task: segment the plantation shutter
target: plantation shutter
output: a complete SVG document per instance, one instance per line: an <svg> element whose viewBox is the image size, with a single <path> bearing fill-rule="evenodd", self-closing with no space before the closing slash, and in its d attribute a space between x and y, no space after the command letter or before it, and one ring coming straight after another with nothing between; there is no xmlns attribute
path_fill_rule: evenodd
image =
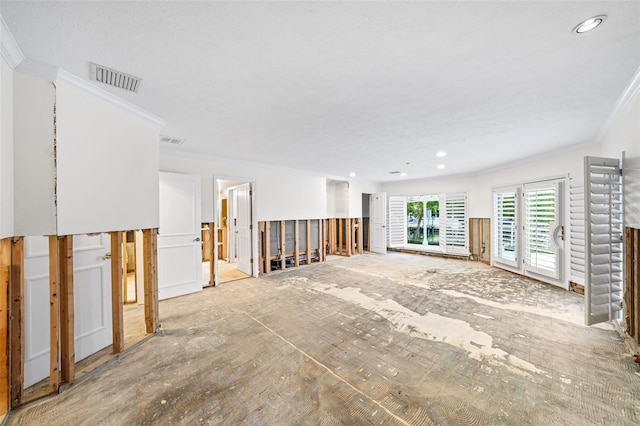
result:
<svg viewBox="0 0 640 426"><path fill-rule="evenodd" d="M407 240L407 219L406 198L401 196L389 196L388 199L387 231L388 247L394 248L399 247L404 247Z"/></svg>
<svg viewBox="0 0 640 426"><path fill-rule="evenodd" d="M618 159L591 157L585 157L585 323L589 325L620 318L622 307L622 289L623 285L622 270L622 213L623 209L622 186L622 172Z"/></svg>
<svg viewBox="0 0 640 426"><path fill-rule="evenodd" d="M561 230L561 210L559 201L560 197L560 187L558 182L543 182L529 185L525 184L523 189L524 211L524 265L526 270L541 275L556 279L560 279L560 248L556 242L558 234Z"/></svg>
<svg viewBox="0 0 640 426"><path fill-rule="evenodd" d="M518 191L515 187L494 192L494 196L493 233L493 261L515 267L518 267L518 261L517 252L518 248L517 233L517 203L516 203Z"/></svg>
<svg viewBox="0 0 640 426"><path fill-rule="evenodd" d="M445 237L445 247L446 253L464 255L468 255L466 224L467 220L466 194L445 194L445 212L441 210L440 215L441 220L440 229L440 237L442 242L443 234Z"/></svg>
<svg viewBox="0 0 640 426"><path fill-rule="evenodd" d="M585 283L585 221L584 190L584 181L581 179L572 178L570 184L570 277L570 281L582 285Z"/></svg>

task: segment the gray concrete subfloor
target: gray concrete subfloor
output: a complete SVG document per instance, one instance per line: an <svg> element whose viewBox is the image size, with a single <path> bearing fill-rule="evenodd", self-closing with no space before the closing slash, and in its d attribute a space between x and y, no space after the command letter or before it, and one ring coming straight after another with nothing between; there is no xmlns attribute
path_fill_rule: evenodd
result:
<svg viewBox="0 0 640 426"><path fill-rule="evenodd" d="M612 326L587 327L582 325L583 299L579 295L474 262L394 253L387 255L360 255L268 274L259 279L242 280L159 303L163 332L59 395L13 411L7 424L322 424L413 424L519 424L640 424L640 371Z"/></svg>

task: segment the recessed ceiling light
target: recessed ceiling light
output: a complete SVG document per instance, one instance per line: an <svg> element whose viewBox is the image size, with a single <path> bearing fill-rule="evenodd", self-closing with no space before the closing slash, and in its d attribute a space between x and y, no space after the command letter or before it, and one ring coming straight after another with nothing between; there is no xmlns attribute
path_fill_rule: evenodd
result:
<svg viewBox="0 0 640 426"><path fill-rule="evenodd" d="M447 153L443 151L438 151L440 152L437 152L436 156L439 157L443 157L447 155Z"/></svg>
<svg viewBox="0 0 640 426"><path fill-rule="evenodd" d="M577 25L572 31L578 34L587 32L594 29L600 25L608 17L605 15L599 15L586 20Z"/></svg>
<svg viewBox="0 0 640 426"><path fill-rule="evenodd" d="M404 177L408 174L406 172L402 172L401 175L403 177Z"/></svg>
<svg viewBox="0 0 640 426"><path fill-rule="evenodd" d="M439 169L444 169L445 167L445 165L444 164L440 164L436 167Z"/></svg>
<svg viewBox="0 0 640 426"><path fill-rule="evenodd" d="M350 172L350 177L355 177L356 175L356 173L354 172Z"/></svg>

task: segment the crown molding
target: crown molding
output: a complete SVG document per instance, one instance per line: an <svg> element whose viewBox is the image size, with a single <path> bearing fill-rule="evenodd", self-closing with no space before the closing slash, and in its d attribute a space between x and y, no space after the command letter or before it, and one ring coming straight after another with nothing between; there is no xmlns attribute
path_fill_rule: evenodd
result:
<svg viewBox="0 0 640 426"><path fill-rule="evenodd" d="M597 140L601 143L614 125L629 108L634 101L640 96L640 68L638 68L627 87L617 101L612 111L600 132Z"/></svg>
<svg viewBox="0 0 640 426"><path fill-rule="evenodd" d="M0 16L0 49L2 58L7 62L11 69L13 69L25 59L25 56L16 42L13 36L1 15Z"/></svg>
<svg viewBox="0 0 640 426"><path fill-rule="evenodd" d="M62 69L58 69L55 83L60 82L81 90L95 98L108 102L117 107L147 120L160 127L164 127L166 123L163 119L143 109L112 94L77 76Z"/></svg>

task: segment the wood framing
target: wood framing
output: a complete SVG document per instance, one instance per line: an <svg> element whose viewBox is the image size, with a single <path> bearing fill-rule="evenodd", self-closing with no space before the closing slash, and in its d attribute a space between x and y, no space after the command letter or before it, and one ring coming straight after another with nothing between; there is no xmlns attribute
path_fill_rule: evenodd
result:
<svg viewBox="0 0 640 426"><path fill-rule="evenodd" d="M624 234L624 263L625 267L624 276L624 317L626 325L626 331L634 340L636 344L640 343L640 229L626 227Z"/></svg>
<svg viewBox="0 0 640 426"><path fill-rule="evenodd" d="M352 252L352 229L351 225L352 223L351 219L346 218L341 220L344 222L345 248L345 253L347 257L351 256Z"/></svg>
<svg viewBox="0 0 640 426"><path fill-rule="evenodd" d="M60 368L61 376L61 380L67 383L72 383L75 379L75 351L74 286L73 255L73 236L70 235L58 237L58 250L60 258L60 357L61 363Z"/></svg>
<svg viewBox="0 0 640 426"><path fill-rule="evenodd" d="M123 305L124 301L122 288L124 255L123 250L123 232L110 232L111 244L111 285L112 325L112 348L114 354L121 353L124 349L124 332Z"/></svg>
<svg viewBox="0 0 640 426"><path fill-rule="evenodd" d="M491 256L491 233L490 218L469 218L469 246L472 260L479 261L486 264L490 264Z"/></svg>
<svg viewBox="0 0 640 426"><path fill-rule="evenodd" d="M286 222L284 221L280 221L280 257L280 262L281 270L285 270L286 268L286 241L285 237L286 233Z"/></svg>
<svg viewBox="0 0 640 426"><path fill-rule="evenodd" d="M294 251L293 253L294 267L298 267L299 265L299 221L295 219L294 224Z"/></svg>
<svg viewBox="0 0 640 426"><path fill-rule="evenodd" d="M11 239L0 239L0 417L9 411L10 403L9 362L9 338L9 290L11 273Z"/></svg>
<svg viewBox="0 0 640 426"><path fill-rule="evenodd" d="M159 326L158 299L158 286L157 263L157 241L158 229L144 229L143 234L144 266L144 304L146 333L155 333Z"/></svg>
<svg viewBox="0 0 640 426"><path fill-rule="evenodd" d="M57 392L60 382L59 353L59 310L60 306L59 297L59 270L58 241L57 236L49 236L49 280L50 312L50 357L49 392ZM120 286L120 280L117 285Z"/></svg>
<svg viewBox="0 0 640 426"><path fill-rule="evenodd" d="M271 272L271 256L270 235L271 225L270 221L265 223L264 238L264 272L267 273Z"/></svg>
<svg viewBox="0 0 640 426"><path fill-rule="evenodd" d="M310 246L311 248L311 220L306 220L306 248L305 252L306 264L311 264L311 251ZM322 241L319 234L318 242L318 246L321 247L322 245ZM320 222L322 221L318 221L319 223L319 228L320 226Z"/></svg>
<svg viewBox="0 0 640 426"><path fill-rule="evenodd" d="M361 218L357 219L357 238L358 244L357 248L358 250L358 254L363 254L364 252L363 228L363 220L364 219Z"/></svg>
<svg viewBox="0 0 640 426"><path fill-rule="evenodd" d="M24 237L15 237L11 243L11 262L9 294L10 298L10 333L9 337L10 359L10 380L11 402L12 407L19 405L22 401L24 368L23 358L24 338L24 325L23 321L24 313Z"/></svg>

